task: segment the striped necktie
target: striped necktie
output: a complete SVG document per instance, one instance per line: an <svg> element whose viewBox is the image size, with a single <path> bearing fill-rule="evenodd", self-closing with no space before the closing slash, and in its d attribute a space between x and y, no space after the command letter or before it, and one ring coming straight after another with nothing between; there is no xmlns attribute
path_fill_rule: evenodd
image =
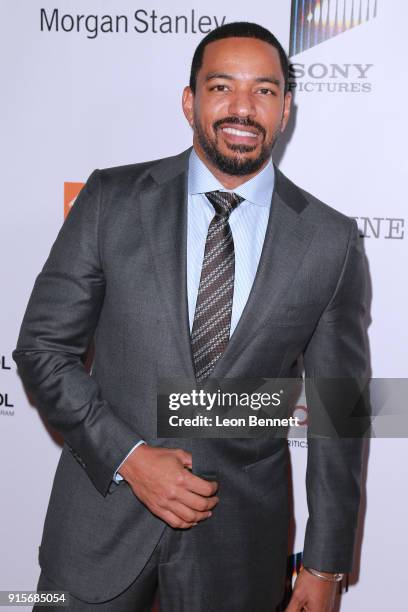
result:
<svg viewBox="0 0 408 612"><path fill-rule="evenodd" d="M201 381L206 379L223 353L229 341L234 286L235 264L234 245L229 220L230 213L245 199L236 194L228 192L213 191L205 194L208 199L214 207L215 213L208 230L191 337L196 380Z"/></svg>

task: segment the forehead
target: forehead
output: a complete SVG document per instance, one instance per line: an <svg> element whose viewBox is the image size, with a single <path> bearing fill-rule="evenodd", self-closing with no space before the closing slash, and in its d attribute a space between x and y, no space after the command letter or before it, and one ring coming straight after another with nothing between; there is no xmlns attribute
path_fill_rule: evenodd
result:
<svg viewBox="0 0 408 612"><path fill-rule="evenodd" d="M232 37L215 41L208 44L204 50L202 66L197 77L205 77L207 73L214 72L223 72L238 76L255 77L266 74L272 74L278 77L282 77L282 70L280 62L279 54L276 48L264 41L252 38Z"/></svg>

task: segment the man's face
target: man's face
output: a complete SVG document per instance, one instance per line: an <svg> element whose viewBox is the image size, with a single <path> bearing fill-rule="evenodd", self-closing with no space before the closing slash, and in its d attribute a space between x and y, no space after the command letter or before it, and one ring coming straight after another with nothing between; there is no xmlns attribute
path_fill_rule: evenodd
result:
<svg viewBox="0 0 408 612"><path fill-rule="evenodd" d="M194 132L194 146L199 156L211 166L226 175L245 176L257 173L266 163L270 156L276 139L285 128L289 117L291 98L289 93L284 96L284 80L278 52L268 43L253 38L228 38L210 43L205 49L202 66L197 75L196 91L194 95L189 87L185 88L183 95L183 110Z"/></svg>

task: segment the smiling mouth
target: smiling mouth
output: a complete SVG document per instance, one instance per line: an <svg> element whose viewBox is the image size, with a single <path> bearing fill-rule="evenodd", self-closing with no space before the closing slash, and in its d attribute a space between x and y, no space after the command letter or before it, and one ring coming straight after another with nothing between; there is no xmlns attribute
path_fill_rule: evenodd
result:
<svg viewBox="0 0 408 612"><path fill-rule="evenodd" d="M224 127L222 128L221 128L224 133L229 134L235 136L249 138L257 138L258 134L254 132L249 131L232 127Z"/></svg>

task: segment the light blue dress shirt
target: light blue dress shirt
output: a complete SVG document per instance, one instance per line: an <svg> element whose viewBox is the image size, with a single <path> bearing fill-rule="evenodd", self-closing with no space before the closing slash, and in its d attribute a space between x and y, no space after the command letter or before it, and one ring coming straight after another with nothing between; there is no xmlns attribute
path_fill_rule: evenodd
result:
<svg viewBox="0 0 408 612"><path fill-rule="evenodd" d="M270 210L275 178L275 173L271 158L260 173L233 190L226 189L210 171L193 149L189 158L188 181L187 234L187 289L190 332L192 329L208 228L215 213L214 208L204 194L210 191L233 191L245 199L232 211L229 220L234 243L235 259L235 274L230 336L234 331L249 296L257 270L263 246ZM140 440L130 451L120 465L121 465L134 449L144 442ZM115 471L114 480L118 482L123 478Z"/></svg>
<svg viewBox="0 0 408 612"><path fill-rule="evenodd" d="M235 275L230 335L233 333L246 303L255 277L262 249L269 215L274 184L274 168L271 160L260 173L233 190L226 190L200 159L193 149L190 155L188 181L187 264L187 285L190 332L192 328L207 234L209 225L215 213L213 206L205 196L205 192L218 190L223 191L233 191L245 199L232 211L229 220L234 242L235 260Z"/></svg>

